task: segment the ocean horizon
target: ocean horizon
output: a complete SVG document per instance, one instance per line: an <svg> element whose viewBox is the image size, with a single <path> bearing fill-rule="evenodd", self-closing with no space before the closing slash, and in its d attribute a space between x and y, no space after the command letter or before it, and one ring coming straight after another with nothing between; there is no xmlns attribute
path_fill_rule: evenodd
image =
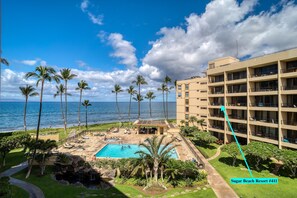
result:
<svg viewBox="0 0 297 198"><path fill-rule="evenodd" d="M25 102L17 101L19 102L0 102L0 132L6 132L11 131L24 130L23 122L24 108ZM92 106L88 107L88 124L107 123L120 121L119 116L117 111L115 102L91 102ZM41 121L41 128L59 128L63 127L63 122L59 102L44 102L43 105ZM39 106L39 102L28 102L27 113L26 120L27 118L27 129L35 129L37 125ZM68 102L68 127L78 125L78 102ZM152 102L152 119L163 119L164 117L162 102ZM129 102L119 102L119 106L121 113L121 121L128 121L128 112ZM149 108L149 102L141 102L141 119L150 119ZM168 102L168 115L169 119L176 119L176 102ZM137 102L131 102L131 121L137 120L138 115L138 106ZM81 124L85 126L85 108L81 105Z"/></svg>

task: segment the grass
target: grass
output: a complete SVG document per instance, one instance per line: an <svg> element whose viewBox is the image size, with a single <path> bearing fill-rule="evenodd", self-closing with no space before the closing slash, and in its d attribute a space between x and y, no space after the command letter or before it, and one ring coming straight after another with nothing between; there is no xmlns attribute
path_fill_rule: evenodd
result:
<svg viewBox="0 0 297 198"><path fill-rule="evenodd" d="M46 174L46 175L42 177L38 176L38 168L34 168L31 175L28 179L24 179L26 171L22 171L14 175L13 177L32 183L39 187L44 193L47 198L55 197L72 198L77 197L81 197L82 194L87 195L91 195L101 197L105 195L107 197L136 197L140 195L144 197L151 197L150 195L145 193L139 188L132 186L121 184L116 184L114 188L111 188L107 190L93 190L87 189L83 187L76 187L72 185L62 185L57 182L51 178L50 174ZM210 187L205 190L200 190L196 192L191 191L184 194L177 195L174 197L183 198L189 198L206 197L211 198L216 196ZM185 192L185 189L179 188L169 189L166 193L155 195L152 197L161 197L165 195L169 197L170 196L177 193ZM51 172L51 168L47 169L47 173Z"/></svg>
<svg viewBox="0 0 297 198"><path fill-rule="evenodd" d="M11 185L13 186L11 186L12 192L12 198L29 198L29 194L24 190L16 186Z"/></svg>
<svg viewBox="0 0 297 198"><path fill-rule="evenodd" d="M22 149L15 149L11 151L11 152L7 154L6 159L6 164L3 168L1 165L0 172L2 172L8 169L13 166L17 165L25 161L27 159L24 156L24 152L22 150L24 149L20 148ZM2 158L0 161L0 162L2 166Z"/></svg>
<svg viewBox="0 0 297 198"><path fill-rule="evenodd" d="M209 158L215 155L217 151L217 149L219 146L218 144L214 143L206 144L202 142L200 142L196 140L192 140L192 141L201 153L205 158Z"/></svg>
<svg viewBox="0 0 297 198"><path fill-rule="evenodd" d="M253 197L257 198L259 197L263 198L278 197L296 197L297 187L297 179L292 179L288 177L276 176L272 174L267 170L263 170L259 172L252 170L254 177L259 178L279 178L279 183L275 185L257 185L253 184L247 185L238 185L230 184L230 178L249 178L250 176L247 170L244 165L244 161L241 159L238 160L238 166L234 167L227 164L231 164L231 159L226 152L222 152L220 156L216 159L209 161L214 167L230 185L236 192L239 196L243 198L248 197Z"/></svg>

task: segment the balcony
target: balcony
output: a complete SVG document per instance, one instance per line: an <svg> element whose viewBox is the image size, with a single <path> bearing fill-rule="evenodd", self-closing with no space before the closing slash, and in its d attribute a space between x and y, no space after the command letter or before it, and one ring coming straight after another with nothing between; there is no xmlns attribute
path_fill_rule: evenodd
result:
<svg viewBox="0 0 297 198"><path fill-rule="evenodd" d="M278 89L277 85L276 87L264 87L252 88L251 87L250 92L266 92L277 91Z"/></svg>
<svg viewBox="0 0 297 198"><path fill-rule="evenodd" d="M296 94L297 92L297 85L293 85L291 86L282 86L281 89L283 90L282 93L289 94Z"/></svg>
<svg viewBox="0 0 297 198"><path fill-rule="evenodd" d="M222 114L210 114L211 117L224 118L224 115Z"/></svg>
<svg viewBox="0 0 297 198"><path fill-rule="evenodd" d="M256 132L255 131L253 132L252 133L253 136L263 138L272 140L276 140L276 141L278 140L278 136L277 133L273 134L271 134L264 132L260 132L262 131ZM268 140L267 142L269 142Z"/></svg>
<svg viewBox="0 0 297 198"><path fill-rule="evenodd" d="M224 133L224 126L214 125L209 125L209 127L207 127L214 131Z"/></svg>
<svg viewBox="0 0 297 198"><path fill-rule="evenodd" d="M228 114L228 118L232 119L243 120L247 120L247 117L245 117L237 115L231 115L233 114L229 115Z"/></svg>
<svg viewBox="0 0 297 198"><path fill-rule="evenodd" d="M281 73L286 73L297 72L297 68L288 68L284 69L281 69Z"/></svg>
<svg viewBox="0 0 297 198"><path fill-rule="evenodd" d="M278 104L272 103L266 103L261 102L257 103L251 103L250 106L255 107L278 107Z"/></svg>
<svg viewBox="0 0 297 198"><path fill-rule="evenodd" d="M260 122L267 123L277 124L278 123L278 119L274 118L269 118L271 119L266 118L256 117L250 117L250 121L256 121Z"/></svg>

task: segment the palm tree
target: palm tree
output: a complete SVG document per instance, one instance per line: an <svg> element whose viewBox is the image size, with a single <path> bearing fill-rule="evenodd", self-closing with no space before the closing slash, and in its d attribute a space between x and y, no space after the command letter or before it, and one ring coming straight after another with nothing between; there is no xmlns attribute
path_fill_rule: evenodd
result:
<svg viewBox="0 0 297 198"><path fill-rule="evenodd" d="M76 89L77 90L81 91L80 92L80 99L78 107L78 121L79 131L80 129L81 122L80 119L80 109L82 101L82 96L83 90L89 90L90 88L89 86L88 88L88 83L86 81L82 80L79 82L78 81L78 85Z"/></svg>
<svg viewBox="0 0 297 198"><path fill-rule="evenodd" d="M43 98L44 84L46 81L50 82L53 80L54 80L58 83L60 81L58 75L57 77L56 72L53 68L44 66L37 66L34 72L28 72L25 76L26 79L31 78L36 78L37 80L36 86L38 86L40 82L41 83L40 100L39 112L38 117L38 121L36 133L36 143L37 143L39 135L40 126L42 109ZM26 177L27 178L29 177L32 169L32 165L33 161L35 158L36 151L36 147L35 147L32 158Z"/></svg>
<svg viewBox="0 0 297 198"><path fill-rule="evenodd" d="M165 83L167 88L166 93L166 119L168 119L168 98L169 90L173 88L174 87L168 87L168 83L171 83L171 79L167 74L164 79L164 83Z"/></svg>
<svg viewBox="0 0 297 198"><path fill-rule="evenodd" d="M38 155L36 156L36 160L39 164L40 168L40 174L43 175L46 167L46 162L52 154L51 150L55 148L58 148L57 144L55 140L51 140L49 139L47 140L38 140L40 141L40 145L38 147Z"/></svg>
<svg viewBox="0 0 297 198"><path fill-rule="evenodd" d="M124 92L123 91L120 85L119 84L115 84L114 86L114 90L113 88L112 93L115 93L116 99L116 105L119 116L119 120L121 120L121 116L119 107L118 102L118 97L117 97L120 92Z"/></svg>
<svg viewBox="0 0 297 198"><path fill-rule="evenodd" d="M71 80L77 76L77 75L71 73L71 69L67 68L63 68L65 69L60 70L60 74L58 75L61 80L64 80L65 94L64 92L65 98L65 114L64 127L67 131L67 116L68 112L67 109L68 111L67 97L68 93L67 95L67 85L69 80Z"/></svg>
<svg viewBox="0 0 297 198"><path fill-rule="evenodd" d="M157 183L158 181L158 171L160 166L162 166L163 165L159 163L162 163L164 160L164 158L169 158L167 157L171 154L169 153L178 145L173 145L174 139L173 139L165 144L163 146L162 144L165 137L166 136L161 136L159 140L157 136L153 136L152 138L149 138L145 141L148 143L141 143L140 146L142 146L148 151L141 150L136 152L136 154L139 154L145 156L145 158L149 159L149 160L153 161L154 178L154 182Z"/></svg>
<svg viewBox="0 0 297 198"><path fill-rule="evenodd" d="M185 123L185 120L180 120L180 124L182 124L182 127Z"/></svg>
<svg viewBox="0 0 297 198"><path fill-rule="evenodd" d="M55 97L60 96L60 105L62 117L63 122L65 123L65 120L63 106L63 94L65 94L65 88L63 84L58 84L60 85L56 85L57 92L54 94L54 98L57 98ZM66 135L66 129L64 124L64 131Z"/></svg>
<svg viewBox="0 0 297 198"><path fill-rule="evenodd" d="M88 112L89 111L87 111L89 106L91 106L91 103L90 105L89 100L83 100L85 101L81 104L85 107L86 111L86 129L88 129L88 114L87 116Z"/></svg>
<svg viewBox="0 0 297 198"><path fill-rule="evenodd" d="M162 105L163 103L162 107L163 106L164 117L166 121L166 117L165 102L165 92L167 92L167 88L166 84L162 83L161 87L157 89L159 90L157 91L162 91L163 101Z"/></svg>
<svg viewBox="0 0 297 198"><path fill-rule="evenodd" d="M2 69L1 64L3 64L7 66L9 66L9 62L4 58L1 58L1 48L0 51L0 100L1 98L1 86L2 86L1 82L2 78L1 69Z"/></svg>
<svg viewBox="0 0 297 198"><path fill-rule="evenodd" d="M203 125L205 124L205 120L204 119L200 119L196 121L197 123L197 125L198 123L203 131Z"/></svg>
<svg viewBox="0 0 297 198"><path fill-rule="evenodd" d="M152 118L152 111L151 104L151 100L155 99L156 97L154 94L154 92L150 91L149 92L148 91L145 97L145 98L149 100L150 115L150 118Z"/></svg>
<svg viewBox="0 0 297 198"><path fill-rule="evenodd" d="M39 93L35 92L36 89L30 85L26 85L26 87L19 87L20 90L22 94L25 98L24 116L23 121L24 119L24 127L26 133L27 130L26 119L27 105L29 96L30 97L37 96L38 94Z"/></svg>
<svg viewBox="0 0 297 198"><path fill-rule="evenodd" d="M138 93L141 97L141 88L140 90L141 85L146 85L147 83L142 75L137 75L136 80L131 82L134 83L138 86ZM140 119L140 102L142 101L138 100L138 119Z"/></svg>
<svg viewBox="0 0 297 198"><path fill-rule="evenodd" d="M128 89L127 90L128 94L130 95L129 108L128 113L129 121L130 123L130 118L131 104L132 96L134 96L137 92L134 88L134 86L130 85Z"/></svg>
<svg viewBox="0 0 297 198"><path fill-rule="evenodd" d="M143 96L139 94L136 94L136 97L133 97L133 100L137 101L139 104L142 100L143 102Z"/></svg>
<svg viewBox="0 0 297 198"><path fill-rule="evenodd" d="M190 116L189 118L189 122L191 122L194 127L194 122L195 124L198 120L197 117L193 116Z"/></svg>

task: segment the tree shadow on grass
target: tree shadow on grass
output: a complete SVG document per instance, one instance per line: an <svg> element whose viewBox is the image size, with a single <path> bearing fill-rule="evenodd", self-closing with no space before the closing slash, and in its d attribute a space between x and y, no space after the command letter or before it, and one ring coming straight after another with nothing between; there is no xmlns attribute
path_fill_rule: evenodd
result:
<svg viewBox="0 0 297 198"><path fill-rule="evenodd" d="M192 140L192 141L196 146L200 146L204 148L213 150L214 149L218 149L216 147L210 144L206 143L202 141L196 140Z"/></svg>
<svg viewBox="0 0 297 198"><path fill-rule="evenodd" d="M218 159L220 160L219 161L229 166L233 166L233 158L231 157L222 157ZM238 159L237 159L234 167L237 167L241 165L245 165L244 160Z"/></svg>

